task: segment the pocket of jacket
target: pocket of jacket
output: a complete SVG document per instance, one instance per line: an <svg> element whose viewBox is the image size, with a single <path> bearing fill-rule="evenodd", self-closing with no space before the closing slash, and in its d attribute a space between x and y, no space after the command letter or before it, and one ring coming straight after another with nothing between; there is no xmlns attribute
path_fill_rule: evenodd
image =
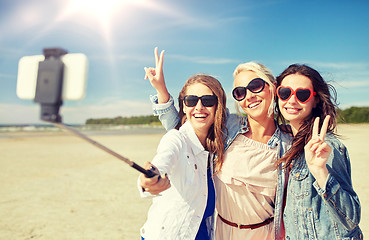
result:
<svg viewBox="0 0 369 240"><path fill-rule="evenodd" d="M310 195L309 194L309 190L311 187L309 183L309 177L308 179L309 172L307 168L297 168L299 169L294 169L290 174L290 184L289 188L294 197L299 198Z"/></svg>

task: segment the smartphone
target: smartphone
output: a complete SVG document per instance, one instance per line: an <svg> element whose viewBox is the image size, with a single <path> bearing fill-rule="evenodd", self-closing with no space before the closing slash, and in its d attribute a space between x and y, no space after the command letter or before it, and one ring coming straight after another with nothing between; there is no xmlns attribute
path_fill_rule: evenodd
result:
<svg viewBox="0 0 369 240"><path fill-rule="evenodd" d="M87 78L88 61L86 55L79 53L72 53L61 56L61 59L64 64L64 72L62 92L62 100L78 100L82 99L85 95L85 93ZM18 64L18 68L17 87L16 91L17 95L20 99L32 100L35 99L37 79L39 63L45 60L44 55L36 55L34 56L25 56L20 59Z"/></svg>

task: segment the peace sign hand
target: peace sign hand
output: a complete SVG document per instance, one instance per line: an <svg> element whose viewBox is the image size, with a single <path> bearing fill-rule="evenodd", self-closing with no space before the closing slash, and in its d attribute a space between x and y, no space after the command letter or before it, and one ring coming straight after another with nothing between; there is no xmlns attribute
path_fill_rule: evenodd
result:
<svg viewBox="0 0 369 240"><path fill-rule="evenodd" d="M325 117L321 130L319 135L319 116L315 119L313 127L312 137L311 139L304 148L306 161L309 169L312 174L317 181L320 187L324 187L325 185L328 174L328 170L326 167L326 163L332 151L331 147L324 141L327 131L330 118L329 115Z"/></svg>
<svg viewBox="0 0 369 240"><path fill-rule="evenodd" d="M145 72L145 76L144 80L149 79L151 84L156 90L158 94L158 103L164 103L168 102L169 98L169 94L166 87L164 78L163 67L164 50L161 51L160 58L159 56L157 47L155 47L154 51L156 66L155 68L151 67L146 67L144 68Z"/></svg>

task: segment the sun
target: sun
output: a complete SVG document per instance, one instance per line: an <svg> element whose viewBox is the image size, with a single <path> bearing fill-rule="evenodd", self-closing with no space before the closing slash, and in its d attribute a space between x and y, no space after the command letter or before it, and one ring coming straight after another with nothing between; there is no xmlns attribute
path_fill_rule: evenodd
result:
<svg viewBox="0 0 369 240"><path fill-rule="evenodd" d="M100 27L108 41L111 36L111 30L113 26L114 22L114 17L118 14L123 14L129 10L133 6L145 6L149 0L69 0L66 5L60 19L64 19L77 18L79 24L93 25L97 23L99 25L94 27Z"/></svg>
<svg viewBox="0 0 369 240"><path fill-rule="evenodd" d="M93 18L95 18L100 21L104 27L108 27L108 24L110 24L110 20L116 12L123 7L121 6L128 3L132 1L109 0L71 0L66 8L66 15L73 14L78 14Z"/></svg>

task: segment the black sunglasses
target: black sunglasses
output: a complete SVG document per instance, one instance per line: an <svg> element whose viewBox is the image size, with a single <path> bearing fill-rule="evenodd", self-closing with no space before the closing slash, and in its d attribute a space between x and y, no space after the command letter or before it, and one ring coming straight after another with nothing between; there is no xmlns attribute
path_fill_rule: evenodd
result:
<svg viewBox="0 0 369 240"><path fill-rule="evenodd" d="M237 87L233 89L232 94L235 100L240 101L241 101L245 98L247 93L247 89L253 93L257 93L262 92L265 86L265 82L263 79L259 78L254 78L256 79L251 80L247 86L245 87Z"/></svg>
<svg viewBox="0 0 369 240"><path fill-rule="evenodd" d="M214 106L217 102L217 96L215 95L204 95L200 97L193 95L185 95L183 101L184 99L184 104L188 107L192 107L196 106L199 100L200 99L203 106L206 107L210 107Z"/></svg>

